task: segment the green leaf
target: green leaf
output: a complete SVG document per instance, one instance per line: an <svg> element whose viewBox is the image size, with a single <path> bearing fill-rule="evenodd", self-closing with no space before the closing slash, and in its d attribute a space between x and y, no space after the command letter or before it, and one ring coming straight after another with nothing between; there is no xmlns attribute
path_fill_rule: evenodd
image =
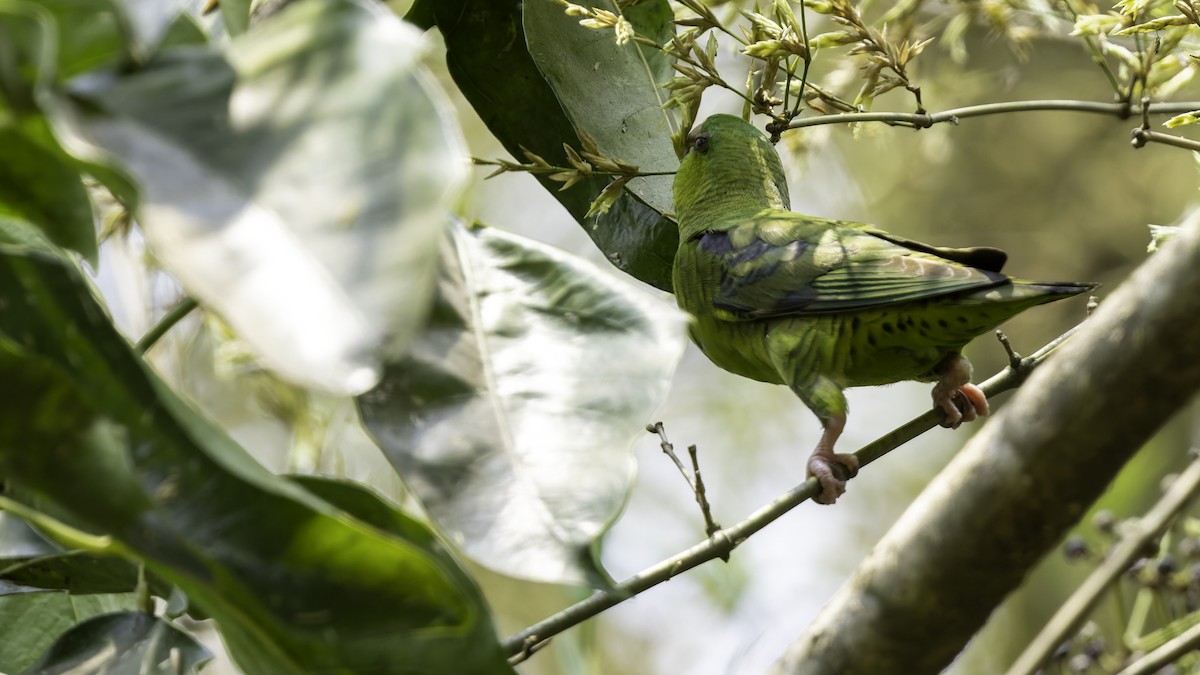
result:
<svg viewBox="0 0 1200 675"><path fill-rule="evenodd" d="M0 581L30 587L51 590L65 590L77 595L123 593L132 593L137 587L137 568L128 561L118 558L100 557L75 553L57 553L32 557L0 557Z"/></svg>
<svg viewBox="0 0 1200 675"><path fill-rule="evenodd" d="M246 32L249 26L250 12L252 4L251 0L220 0L219 8L226 31L231 36L238 36Z"/></svg>
<svg viewBox="0 0 1200 675"><path fill-rule="evenodd" d="M360 521L290 481L270 474L219 430L194 413L155 376L115 330L76 269L61 257L11 246L0 246L0 378L6 385L0 394L0 473L23 494L36 494L71 521L42 531L143 561L149 571L178 586L193 604L214 619L232 656L246 672L509 673L477 588L448 558L430 552L429 536L405 538L400 527L385 530ZM68 537L67 527L85 531Z"/></svg>
<svg viewBox="0 0 1200 675"><path fill-rule="evenodd" d="M134 594L73 596L61 591L45 591L7 587L0 581L0 626L3 637L0 641L0 673L20 673L36 663L40 656L53 644L57 637L79 622L100 614L133 608L135 603Z"/></svg>
<svg viewBox="0 0 1200 675"><path fill-rule="evenodd" d="M545 0L523 4L523 21L529 53L576 128L592 135L603 154L632 163L647 171L674 170L678 165L671 139L671 122L662 106L671 96L659 86L674 75L669 58L660 50L632 43L617 45L613 29L589 29L579 24L579 17L567 15L562 6ZM662 45L674 35L673 12L666 0L653 0L626 7L624 15L639 33ZM654 176L634 178L626 188L658 212L672 212L672 176ZM581 0L581 4L609 9L607 0L596 2Z"/></svg>
<svg viewBox="0 0 1200 675"><path fill-rule="evenodd" d="M1163 123L1167 128L1175 128L1183 126L1192 125L1200 122L1200 110L1198 110L1174 116Z"/></svg>
<svg viewBox="0 0 1200 675"><path fill-rule="evenodd" d="M77 251L94 265L96 261L97 247L91 204L78 172L63 156L45 149L15 128L0 126L0 215L20 218L42 229L54 244Z"/></svg>
<svg viewBox="0 0 1200 675"><path fill-rule="evenodd" d="M52 17L36 4L19 0L0 3L0 65L0 111L7 107L17 116L34 112L37 108L36 93L50 82L53 76L55 45L55 31Z"/></svg>
<svg viewBox="0 0 1200 675"><path fill-rule="evenodd" d="M468 172L457 125L436 86L417 61L423 44L420 34L384 8L342 0L297 2L233 42L229 63L219 54L194 48L164 51L139 71L82 92L104 112L85 116L87 134L131 169L143 189L139 220L158 260L202 303L218 312L255 351L264 364L292 382L338 393L360 393L376 382L383 350L396 351L418 330L428 310L435 275L436 243Z"/></svg>
<svg viewBox="0 0 1200 675"><path fill-rule="evenodd" d="M109 0L39 0L39 5L53 16L57 32L56 46L57 77L64 80L97 69L111 66L129 58L129 52L122 29L121 19L113 3Z"/></svg>
<svg viewBox="0 0 1200 675"><path fill-rule="evenodd" d="M562 144L581 147L579 136L559 101L529 54L519 0L440 0L435 3L435 16L446 43L448 68L455 82L489 129L514 157L523 158L521 145L551 161L565 161ZM671 290L671 267L678 244L678 232L675 223L628 191L622 194L606 214L585 217L592 203L610 181L604 175L586 179L570 189L560 192L558 184L541 175L538 180L568 209L613 265L638 279L664 290ZM563 8L546 1L557 12ZM663 162L674 157L671 150Z"/></svg>
<svg viewBox="0 0 1200 675"><path fill-rule="evenodd" d="M562 251L491 228L457 228L445 247L438 299L427 330L401 358L390 364L379 387L358 399L364 422L439 526L474 559L491 568L516 577L571 584L600 583L605 578L593 559L594 543L612 523L624 503L633 478L632 446L665 393L684 344L684 318L676 309Z"/></svg>
<svg viewBox="0 0 1200 675"><path fill-rule="evenodd" d="M139 675L183 675L197 672L213 655L192 637L164 620L139 612L123 612L94 617L75 626L60 637L28 672L40 675L65 675L69 673L135 673Z"/></svg>

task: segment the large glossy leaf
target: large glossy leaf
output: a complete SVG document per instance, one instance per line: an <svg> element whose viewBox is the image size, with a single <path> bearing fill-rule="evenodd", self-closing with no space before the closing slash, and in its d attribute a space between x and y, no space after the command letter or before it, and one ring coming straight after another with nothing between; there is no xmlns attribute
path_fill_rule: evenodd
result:
<svg viewBox="0 0 1200 675"><path fill-rule="evenodd" d="M61 675L86 673L98 675L186 675L197 672L213 655L192 637L162 619L139 612L122 612L94 617L75 626L62 635L28 671L32 675Z"/></svg>
<svg viewBox="0 0 1200 675"><path fill-rule="evenodd" d="M566 161L562 143L580 148L578 133L528 52L521 15L521 0L439 0L433 4L436 22L446 41L448 69L460 89L494 135L516 158L525 161L520 145L558 164ZM676 224L626 190L607 214L585 218L592 201L609 182L603 177L590 178L563 192L560 184L541 178L542 183L568 209L615 267L663 290L671 290L671 265L679 242ZM660 162L669 165L674 159L671 151ZM562 7L545 0L552 8L561 11Z"/></svg>
<svg viewBox="0 0 1200 675"><path fill-rule="evenodd" d="M80 622L101 614L134 608L134 594L73 596L63 591L48 591L6 586L0 581L0 668L0 672L14 674L30 668L61 634Z"/></svg>
<svg viewBox="0 0 1200 675"><path fill-rule="evenodd" d="M561 251L492 228L457 229L445 245L443 272L431 324L404 356L389 366L379 387L359 398L364 422L435 520L471 557L500 572L529 579L575 584L594 583L603 578L593 559L593 545L617 516L632 481L634 464L630 449L664 395L684 344L682 315L675 309Z"/></svg>
<svg viewBox="0 0 1200 675"><path fill-rule="evenodd" d="M385 530L363 522L287 480L270 474L212 425L195 415L134 355L91 296L77 270L57 255L9 245L0 247L0 411L0 473L14 486L55 508L73 527L113 538L106 551L142 560L149 570L179 587L200 610L214 618L232 655L246 672L509 673L476 587L429 535L409 536L418 523Z"/></svg>
<svg viewBox="0 0 1200 675"><path fill-rule="evenodd" d="M339 393L358 393L376 382L382 351L400 349L423 321L432 291L436 243L467 170L457 127L435 86L416 61L422 46L421 34L381 7L344 0L307 0L291 6L233 42L228 63L221 54L198 48L164 50L137 72L98 83L92 79L77 93L97 108L80 117L89 136L128 167L143 188L139 219L157 258L198 299L221 314L269 367L293 382Z"/></svg>
<svg viewBox="0 0 1200 675"><path fill-rule="evenodd" d="M678 167L666 111L661 106L670 96L660 85L674 75L670 59L660 50L630 42L618 46L612 29L597 30L581 26L577 16L568 15L560 4L534 1L523 4L523 21L529 53L576 128L591 133L603 153L632 163L646 170L672 170ZM666 0L650 0L626 7L622 12L638 33L663 45L674 35L674 14ZM647 204L661 212L672 212L672 176L634 178L627 186ZM582 0L582 4L609 10L609 2Z"/></svg>

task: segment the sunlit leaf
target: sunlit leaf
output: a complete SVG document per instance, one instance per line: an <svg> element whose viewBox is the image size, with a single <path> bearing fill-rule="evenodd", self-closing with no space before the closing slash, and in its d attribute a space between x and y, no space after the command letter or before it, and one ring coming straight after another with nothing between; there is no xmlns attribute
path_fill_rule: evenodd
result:
<svg viewBox="0 0 1200 675"><path fill-rule="evenodd" d="M439 525L472 557L491 568L517 577L573 584L597 583L603 578L592 557L593 546L619 512L632 482L634 465L630 449L664 395L684 343L682 315L672 305L650 297L564 252L491 228L457 228L446 247L438 300L429 326L404 357L389 365L381 385L359 399L365 424Z"/></svg>
<svg viewBox="0 0 1200 675"><path fill-rule="evenodd" d="M288 480L270 474L214 426L190 411L145 365L113 327L75 268L59 256L0 244L0 378L6 385L0 394L0 473L23 494L39 495L70 528L106 534L104 551L142 560L149 571L178 586L196 606L216 621L231 655L247 673L352 672L509 673L477 588L415 520L389 528L361 521Z"/></svg>
<svg viewBox="0 0 1200 675"><path fill-rule="evenodd" d="M163 620L140 612L123 612L94 617L75 626L61 636L29 671L41 675L62 675L82 673L128 673L140 675L184 675L197 672L213 655L192 637Z"/></svg>
<svg viewBox="0 0 1200 675"><path fill-rule="evenodd" d="M194 48L164 51L139 71L79 91L103 112L83 116L89 136L128 167L143 188L139 219L158 259L196 298L223 316L269 367L293 382L339 393L358 393L375 383L383 350L399 350L424 319L432 289L436 243L467 169L456 125L432 82L416 61L423 44L419 33L383 8L344 0L297 2L232 43L229 63L218 53Z"/></svg>
<svg viewBox="0 0 1200 675"><path fill-rule="evenodd" d="M437 26L444 36L447 50L447 66L458 87L494 135L515 158L524 157L522 147L563 166L563 143L580 148L579 135L558 98L529 54L519 0L439 0L433 3ZM678 244L678 230L674 222L630 192L623 192L607 213L586 218L591 203L610 182L606 176L594 176L565 191L545 176L537 179L568 209L613 265L640 280L664 290L671 290L671 267ZM668 153L644 169L672 166L674 155L668 140ZM617 50L612 32L590 31L575 24L574 29L596 34L597 39L608 39ZM619 118L605 120L605 132L621 122ZM605 81L606 75L592 74L592 83ZM545 0L551 11L562 12L562 7ZM616 96L616 90L607 87L605 96ZM659 130L665 138L671 132L664 126ZM633 129L638 134L645 134L643 126ZM661 112L653 111L655 119L661 119ZM595 135L601 130L583 129ZM635 157L617 157L633 161ZM634 50L633 44L622 48Z"/></svg>

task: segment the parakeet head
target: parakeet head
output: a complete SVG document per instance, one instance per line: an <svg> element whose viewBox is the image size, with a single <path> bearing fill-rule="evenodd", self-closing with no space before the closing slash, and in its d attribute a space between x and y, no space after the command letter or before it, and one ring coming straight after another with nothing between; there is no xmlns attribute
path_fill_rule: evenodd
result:
<svg viewBox="0 0 1200 675"><path fill-rule="evenodd" d="M774 147L759 129L735 116L719 114L710 117L690 134L688 149L674 180L674 206L681 228L694 229L701 221L706 223L725 215L751 210L756 211L767 207L790 209L790 200L780 159Z"/></svg>

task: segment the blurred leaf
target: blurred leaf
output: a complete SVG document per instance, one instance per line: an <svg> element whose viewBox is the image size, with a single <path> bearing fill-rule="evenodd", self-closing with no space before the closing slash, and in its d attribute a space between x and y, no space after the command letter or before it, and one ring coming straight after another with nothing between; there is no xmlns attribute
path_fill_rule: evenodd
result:
<svg viewBox="0 0 1200 675"><path fill-rule="evenodd" d="M1147 247L1147 253L1155 253L1166 241L1178 234L1181 230L1182 226L1176 225L1162 226L1152 224L1148 226L1150 231L1150 242Z"/></svg>
<svg viewBox="0 0 1200 675"><path fill-rule="evenodd" d="M670 98L669 93L657 86L674 76L670 58L660 50L630 42L618 47L613 30L590 29L580 25L578 17L567 15L562 6L545 0L523 4L523 21L529 53L577 129L582 129L595 138L602 154L632 163L644 170L672 170L678 166L665 110L661 106ZM624 8L624 16L640 34L664 45L674 35L673 12L666 0L651 0ZM672 212L672 176L635 177L626 188L658 212ZM610 3L581 0L582 4L608 9Z"/></svg>
<svg viewBox="0 0 1200 675"><path fill-rule="evenodd" d="M124 14L131 33L129 38L133 45L135 54L143 58L154 51L184 8L187 0L113 0Z"/></svg>
<svg viewBox="0 0 1200 675"><path fill-rule="evenodd" d="M521 0L438 0L434 5L437 24L446 41L448 70L460 89L492 133L514 157L524 157L520 145L553 162L565 161L562 143L580 147L579 135L530 55L521 16ZM609 182L607 176L594 176L563 192L558 191L559 185L542 176L537 179L568 209L613 265L640 280L667 291L671 290L671 267L678 244L677 225L628 191L622 194L607 213L586 219L591 204ZM556 12L563 7L546 2ZM663 161L674 157L672 150Z"/></svg>
<svg viewBox="0 0 1200 675"><path fill-rule="evenodd" d="M77 251L95 266L97 247L91 204L77 170L57 156L29 139L17 129L0 126L0 214L20 218L43 229L51 241L60 246Z"/></svg>
<svg viewBox="0 0 1200 675"><path fill-rule="evenodd" d="M474 559L505 574L534 580L576 584L601 582L602 574L593 558L593 545L615 519L632 484L634 464L630 449L666 392L684 345L682 313L562 251L494 229L457 227L445 246L439 295L429 327L404 356L389 365L379 386L358 399L365 424L441 528Z"/></svg>
<svg viewBox="0 0 1200 675"><path fill-rule="evenodd" d="M346 672L509 673L477 588L444 557L432 552L427 537L410 540L362 523L287 480L268 473L219 430L189 410L130 349L91 296L78 270L61 258L12 246L0 246L0 382L0 471L9 483L40 497L70 517L70 526L108 535L104 550L142 559L149 570L180 587L189 600L216 620L229 651L246 672L295 673L331 670Z"/></svg>
<svg viewBox="0 0 1200 675"><path fill-rule="evenodd" d="M55 31L52 17L35 3L18 0L0 3L0 62L4 67L0 69L0 110L6 107L18 116L36 111L35 93L39 88L45 86L53 75L55 40Z"/></svg>
<svg viewBox="0 0 1200 675"><path fill-rule="evenodd" d="M60 635L78 623L96 615L135 608L134 594L73 596L65 592L7 588L0 581L0 625L3 637L0 641L0 673L19 673L31 667Z"/></svg>
<svg viewBox="0 0 1200 675"><path fill-rule="evenodd" d="M181 675L197 672L213 655L192 637L162 619L139 612L123 612L94 617L79 624L62 635L28 672L40 675L65 675L69 673L86 673L100 675L137 674Z"/></svg>
<svg viewBox="0 0 1200 675"><path fill-rule="evenodd" d="M231 36L238 36L246 32L249 26L250 11L252 4L251 0L220 0L219 8L226 31Z"/></svg>
<svg viewBox="0 0 1200 675"><path fill-rule="evenodd" d="M414 25L423 30L427 30L435 25L435 0L415 0L415 1L404 16L404 20Z"/></svg>
<svg viewBox="0 0 1200 675"><path fill-rule="evenodd" d="M339 393L358 393L375 384L383 351L397 352L423 322L432 292L436 243L467 170L458 129L434 84L416 62L423 43L416 30L382 8L346 1L307 0L293 5L232 43L230 67L219 54L193 49L166 51L138 71L81 92L107 113L86 116L87 133L131 169L143 188L140 221L158 259L195 297L224 317L269 367L293 382Z"/></svg>
<svg viewBox="0 0 1200 675"><path fill-rule="evenodd" d="M88 71L111 65L128 58L128 49L115 6L111 0L39 0L39 5L53 16L57 32L57 77L67 79Z"/></svg>

